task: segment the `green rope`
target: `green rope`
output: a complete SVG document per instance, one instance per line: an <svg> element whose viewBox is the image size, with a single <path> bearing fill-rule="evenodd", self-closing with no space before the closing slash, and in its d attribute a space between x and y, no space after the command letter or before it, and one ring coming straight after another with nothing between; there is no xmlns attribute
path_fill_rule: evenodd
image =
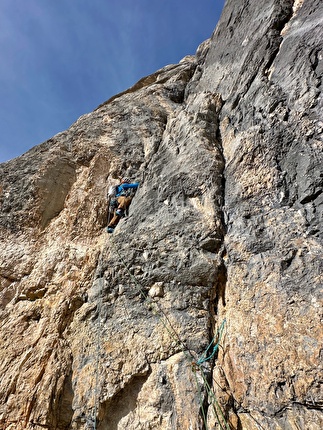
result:
<svg viewBox="0 0 323 430"><path fill-rule="evenodd" d="M218 329L216 334L208 346L203 354L200 358L195 364L193 368L195 374L197 385L196 368L200 371L206 391L214 413L215 418L221 430L231 430L230 426L228 423L211 387L206 377L203 369L201 365L205 362L211 360L215 354L218 350L226 321L225 318ZM202 414L204 422L205 429L208 430L208 426L205 417L205 412L203 407L201 407ZM212 346L213 344L213 348L211 353L209 352ZM200 389L198 393L201 393Z"/></svg>
<svg viewBox="0 0 323 430"><path fill-rule="evenodd" d="M221 430L231 430L231 429L223 413L222 409L217 400L214 393L209 384L204 373L202 367L198 366L201 372L204 383L209 397L212 398L212 407L217 421L221 428ZM225 427L224 428L221 422L218 414L218 410L220 414Z"/></svg>
<svg viewBox="0 0 323 430"><path fill-rule="evenodd" d="M226 320L224 319L221 325L218 329L216 335L208 346L206 350L203 354L202 356L197 362L198 365L202 364L204 362L209 360L213 358L219 347L219 345L223 331ZM213 350L211 354L209 355L207 355L209 350L214 342L217 340L217 343L214 344Z"/></svg>

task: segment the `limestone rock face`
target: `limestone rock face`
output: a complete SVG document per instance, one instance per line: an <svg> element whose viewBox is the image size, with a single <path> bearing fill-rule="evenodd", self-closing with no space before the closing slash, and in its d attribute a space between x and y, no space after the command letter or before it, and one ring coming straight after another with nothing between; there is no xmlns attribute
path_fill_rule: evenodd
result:
<svg viewBox="0 0 323 430"><path fill-rule="evenodd" d="M213 36L199 47L195 56L185 57L179 64L167 66L99 106L94 112L83 116L67 130L10 162L0 164L0 307L1 318L0 369L0 429L99 429L222 430L291 429L318 430L323 427L322 358L322 145L322 32L323 8L321 0L228 0ZM126 218L121 220L113 235L107 235L107 188L121 174L141 183Z"/></svg>

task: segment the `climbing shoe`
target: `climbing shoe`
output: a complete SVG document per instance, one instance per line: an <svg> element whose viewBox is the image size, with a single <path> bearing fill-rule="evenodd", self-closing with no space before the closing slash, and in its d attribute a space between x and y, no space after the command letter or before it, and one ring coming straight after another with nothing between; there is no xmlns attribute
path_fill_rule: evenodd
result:
<svg viewBox="0 0 323 430"><path fill-rule="evenodd" d="M124 210L122 209L117 209L116 212L117 215L121 217L124 217L125 215Z"/></svg>
<svg viewBox="0 0 323 430"><path fill-rule="evenodd" d="M114 227L107 227L107 232L109 233L113 233L114 231Z"/></svg>

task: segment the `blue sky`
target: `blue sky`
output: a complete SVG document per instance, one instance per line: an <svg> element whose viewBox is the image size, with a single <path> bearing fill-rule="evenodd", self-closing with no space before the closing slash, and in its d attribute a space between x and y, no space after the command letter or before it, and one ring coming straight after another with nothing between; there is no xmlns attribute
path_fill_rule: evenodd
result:
<svg viewBox="0 0 323 430"><path fill-rule="evenodd" d="M0 162L16 157L67 128L82 115L91 111L112 96L128 88L144 77L169 64L177 64L185 55L194 54L199 44L211 36L223 8L225 0L32 0L0 0Z"/></svg>

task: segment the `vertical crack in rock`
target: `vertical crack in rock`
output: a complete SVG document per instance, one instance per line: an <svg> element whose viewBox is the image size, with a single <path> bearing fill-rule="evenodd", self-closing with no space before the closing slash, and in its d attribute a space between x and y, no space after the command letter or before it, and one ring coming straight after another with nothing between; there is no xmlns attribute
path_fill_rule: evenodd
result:
<svg viewBox="0 0 323 430"><path fill-rule="evenodd" d="M318 253L321 248L322 186L322 151L322 125L318 115L321 100L320 80L314 72L315 57L311 53L319 51L321 25L318 18L322 12L322 3L315 2L303 4L285 24L279 48L271 58L271 73L265 81L260 77L261 68L253 63L256 78L246 92L241 84L247 82L243 77L250 65L241 63L236 56L228 66L229 70L235 69L237 73L229 79L217 81L217 67L224 59L219 44L206 60L210 67L199 84L200 88L210 84L210 73L215 70L214 89L221 92L226 101L219 119L225 160L227 232L225 239L227 274L226 296L227 332L225 351L219 358L229 396L233 400L231 421L235 427L256 428L256 421L266 428L275 423L281 428L294 424L294 416L298 415L298 428L319 428L323 416L304 408L294 408L296 398L306 398L311 391L314 405L321 405L321 396L313 386L313 380L319 381L322 377L314 378L315 366L319 366L318 341L320 334L318 315L308 301L321 302L322 278ZM252 53L255 58L267 58L271 50L262 51L263 46L261 41ZM310 347L305 351L300 345L311 341L316 352L310 357ZM256 384L253 373L272 375ZM312 329L300 322L305 315L312 320ZM235 30L236 38L244 27L239 25ZM260 28L255 40L260 40L264 28ZM291 2L282 2L280 7L288 6L290 12ZM306 380L306 388L300 388L300 381ZM289 341L282 333L289 330ZM304 367L308 373L304 380ZM261 403L258 398L267 398ZM218 379L221 372L217 369Z"/></svg>
<svg viewBox="0 0 323 430"><path fill-rule="evenodd" d="M281 44L283 43L283 35L285 28L289 25L290 21L293 16L294 12L294 5L295 1L293 0L282 3L281 11L276 15L276 18L272 24L272 29L271 27L270 32L275 32L275 35L271 34L270 35L276 46L273 47L269 57L263 67L264 72L263 72L266 77L270 72L271 67L274 63L275 59L279 54L281 48Z"/></svg>

